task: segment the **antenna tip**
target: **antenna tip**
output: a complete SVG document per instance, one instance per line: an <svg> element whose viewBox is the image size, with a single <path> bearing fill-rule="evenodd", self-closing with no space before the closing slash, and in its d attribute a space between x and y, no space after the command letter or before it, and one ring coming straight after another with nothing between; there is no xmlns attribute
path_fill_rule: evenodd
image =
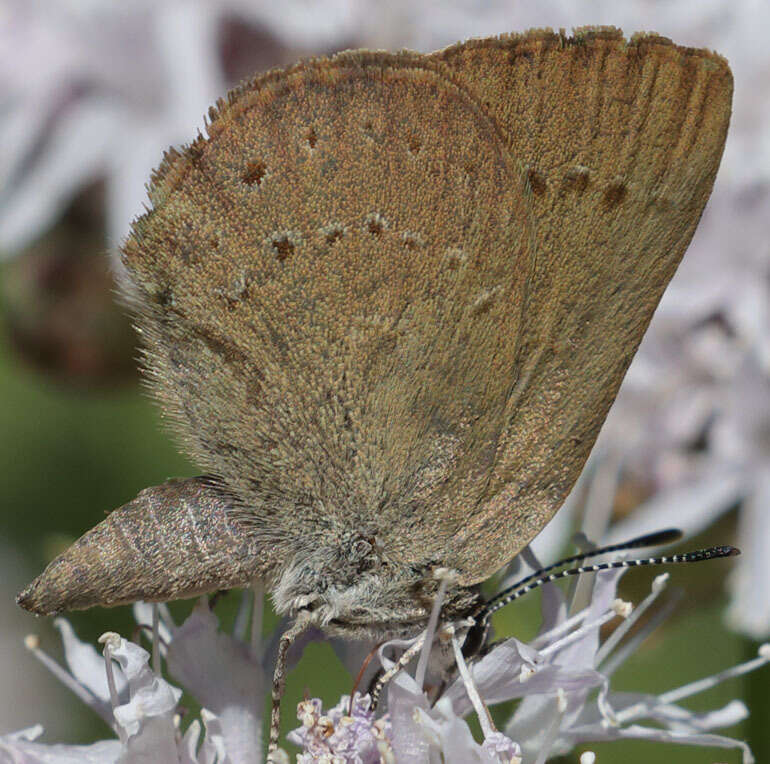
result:
<svg viewBox="0 0 770 764"><path fill-rule="evenodd" d="M730 545L721 545L708 548L709 549L701 550L705 553L701 559L711 559L735 556L741 554L740 550Z"/></svg>

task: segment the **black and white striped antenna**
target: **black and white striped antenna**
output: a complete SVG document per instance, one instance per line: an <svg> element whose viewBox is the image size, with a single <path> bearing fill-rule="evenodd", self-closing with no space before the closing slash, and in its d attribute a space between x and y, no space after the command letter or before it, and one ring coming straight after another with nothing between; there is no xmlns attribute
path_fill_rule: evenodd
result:
<svg viewBox="0 0 770 764"><path fill-rule="evenodd" d="M621 551L670 543L682 538L682 531L675 529L668 529L638 537L622 543L601 547L565 558L524 578L502 591L480 606L473 617L478 625L487 626L492 614L503 607L542 585L570 576L613 569L657 565L690 563L738 555L741 551L729 545L711 547L686 553L616 561L582 566L551 572L566 565L611 552Z"/></svg>

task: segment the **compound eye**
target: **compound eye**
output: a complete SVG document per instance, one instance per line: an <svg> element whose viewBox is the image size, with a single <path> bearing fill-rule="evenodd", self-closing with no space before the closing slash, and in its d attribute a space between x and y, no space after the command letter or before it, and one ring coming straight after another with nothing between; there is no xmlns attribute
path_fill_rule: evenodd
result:
<svg viewBox="0 0 770 764"><path fill-rule="evenodd" d="M354 543L352 551L355 556L362 558L369 554L372 549L372 545L368 540L360 539Z"/></svg>
<svg viewBox="0 0 770 764"><path fill-rule="evenodd" d="M311 613L318 609L319 603L318 597L310 595L306 595L296 598L294 605L294 609L296 613Z"/></svg>

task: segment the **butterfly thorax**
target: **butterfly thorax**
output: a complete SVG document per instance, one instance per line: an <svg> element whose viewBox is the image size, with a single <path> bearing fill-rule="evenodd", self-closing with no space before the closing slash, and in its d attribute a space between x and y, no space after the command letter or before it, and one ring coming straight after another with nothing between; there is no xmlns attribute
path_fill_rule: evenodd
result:
<svg viewBox="0 0 770 764"><path fill-rule="evenodd" d="M281 614L308 617L329 635L347 638L379 640L416 635L426 625L439 587L439 581L434 570L401 565L384 557L375 537L366 536L356 532L345 534L334 543L316 543L293 558L278 576L272 594L275 609ZM442 617L451 620L465 616L473 610L481 598L476 587L463 587L451 584L442 598Z"/></svg>

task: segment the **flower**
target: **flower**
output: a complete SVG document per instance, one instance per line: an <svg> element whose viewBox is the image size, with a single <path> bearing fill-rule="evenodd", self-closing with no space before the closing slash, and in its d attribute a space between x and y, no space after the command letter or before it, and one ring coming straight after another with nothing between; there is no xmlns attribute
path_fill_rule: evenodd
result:
<svg viewBox="0 0 770 764"><path fill-rule="evenodd" d="M351 702L350 696L343 696L336 706L323 715L321 701L314 699L301 702L298 706L297 715L303 725L289 734L289 741L303 748L304 753L298 757L298 764L311 764L324 756L337 758L342 762L360 764L379 764L382 758L393 753L388 741L389 727L388 722L376 722L369 698L356 694Z"/></svg>
<svg viewBox="0 0 770 764"><path fill-rule="evenodd" d="M66 745L48 745L34 742L44 731L39 724L27 729L0 736L0 760L17 764L95 764L110 764L118 761L121 754L121 745L117 740L101 741L88 746Z"/></svg>
<svg viewBox="0 0 770 764"><path fill-rule="evenodd" d="M209 609L207 599L202 599L180 627L176 626L165 608L158 629L164 644L158 653L165 656L168 670L203 707L200 717L181 730L178 702L183 692L150 667L150 653L110 631L103 635L104 657L99 656L93 647L80 641L67 621L58 618L56 622L62 635L69 672L42 651L35 637L27 638L27 647L82 700L112 727L118 739L101 741L89 746L51 745L35 742L43 730L39 725L0 737L0 760L28 764L69 764L75 762L166 764L175 760L183 764L259 764L263 761L261 737L265 674L250 645L236 637L219 631L217 619ZM136 609L140 622L145 621L151 606L139 605Z"/></svg>
<svg viewBox="0 0 770 764"><path fill-rule="evenodd" d="M599 571L592 582L589 605L571 616L567 598L552 582L543 587L541 631L528 645L513 637L498 642L480 657L467 662L461 647L471 621L446 624L435 632L435 642L424 633L411 640L392 640L376 650L382 669L394 675L387 687L387 707L375 709L369 695L346 695L327 712L319 699L307 699L297 706L301 726L289 734L289 741L303 748L298 763L359 764L445 762L492 764L541 764L581 743L632 738L741 749L744 764L754 762L747 744L713 732L742 720L749 712L739 700L709 712L692 712L679 701L770 662L770 645L764 645L755 659L660 695L612 691L611 676L673 608L664 608L628 638L631 630L666 590L667 574L656 577L651 592L635 609L617 597L617 585L626 568ZM154 623L153 654L111 632L103 634L104 656L79 640L66 620L56 619L64 643L68 672L40 649L37 638L27 638L27 647L79 697L111 726L117 738L85 746L47 745L36 741L42 730L39 725L0 737L0 759L28 764L63 764L70 762L179 762L186 764L258 764L263 761L262 712L266 686L262 650L255 638L245 640L249 596L245 593L233 635L222 632L206 598L201 598L181 627L176 625L164 606L135 605L137 621ZM420 680L405 670L393 670L409 663L390 656L394 650L420 657L415 675L424 677L429 653L441 644L440 663L449 655L456 670L444 675L438 698L428 696ZM179 705L182 687L204 706L200 716L182 730ZM512 700L520 702L502 730L495 728L488 706ZM252 635L260 634L261 595L256 597L252 611ZM475 711L484 739L476 741L465 719ZM602 640L601 627L620 618L620 624ZM531 568L541 567L529 550L523 556ZM161 657L165 662L171 683L161 675ZM428 668L428 683L436 679ZM590 751L580 761L591 762Z"/></svg>
<svg viewBox="0 0 770 764"><path fill-rule="evenodd" d="M345 735L338 735L338 726L350 702L346 695L333 710L324 715L321 700L313 699L300 704L298 715L304 726L290 734L290 740L303 746L303 761L317 761L322 754L340 763L378 761L353 754L357 746L369 746L378 728L397 762L407 764L429 761L540 764L585 742L632 739L740 749L745 764L755 761L746 744L711 731L735 724L748 714L740 700L706 713L692 712L678 702L726 680L770 663L770 645L763 646L755 659L689 685L657 695L611 691L609 678L663 619L654 618L627 640L630 630L666 589L667 573L655 578L651 592L636 609L617 598L617 584L626 569L615 569L596 574L589 606L569 618L566 598L556 586L548 584L544 593L541 631L529 645L511 637L495 645L487 654L466 667L460 648L457 624L451 636L459 674L434 704L411 674L402 669L388 685L388 707L377 728L366 699L356 695L357 725L350 721ZM494 728L486 706L513 700L521 700L502 732ZM383 669L389 670L396 662L386 656L391 648L414 648L420 639L387 643L378 650ZM475 741L465 719L475 709L485 737L481 744ZM606 640L600 639L600 627L619 618L624 619ZM590 751L580 761L590 762Z"/></svg>
<svg viewBox="0 0 770 764"><path fill-rule="evenodd" d="M0 103L4 116L0 131L0 250L7 255L17 253L51 225L71 198L86 184L103 177L106 181L108 241L114 248L125 235L129 221L141 211L147 178L168 146L191 141L209 106L233 84L227 76L222 45L225 22L236 20L253 29L259 26L292 45L330 46L350 38L353 4L344 0L320 13L309 13L305 2L275 4L270 2L146 0L121 5L105 0L51 4L42 0L8 0L0 13ZM262 66L272 66L279 62L268 60Z"/></svg>

